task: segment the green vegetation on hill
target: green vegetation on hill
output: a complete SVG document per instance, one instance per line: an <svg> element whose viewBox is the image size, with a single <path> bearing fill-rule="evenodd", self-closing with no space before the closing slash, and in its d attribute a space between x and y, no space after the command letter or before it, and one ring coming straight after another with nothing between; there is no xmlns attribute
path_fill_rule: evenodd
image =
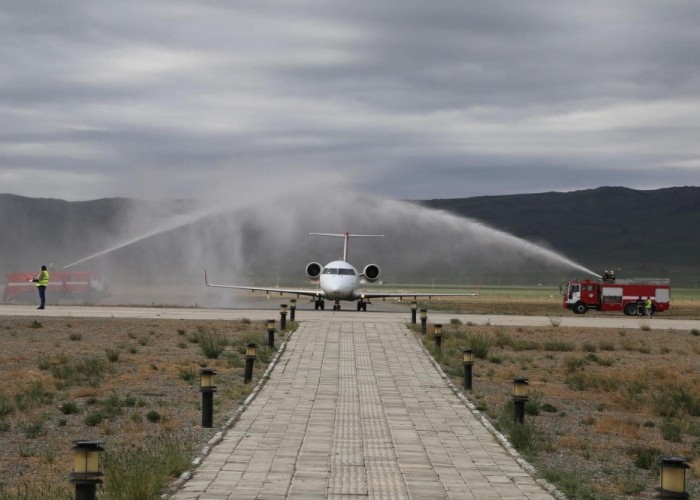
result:
<svg viewBox="0 0 700 500"><path fill-rule="evenodd" d="M438 199L420 202L425 206L476 219L530 241L545 242L553 248L593 269L616 269L618 276L633 277L670 277L674 283L695 286L700 280L700 265L698 253L700 240L700 187L683 187L641 191L618 187L603 187L595 189L564 193L553 192L536 194L479 197L459 199Z"/></svg>

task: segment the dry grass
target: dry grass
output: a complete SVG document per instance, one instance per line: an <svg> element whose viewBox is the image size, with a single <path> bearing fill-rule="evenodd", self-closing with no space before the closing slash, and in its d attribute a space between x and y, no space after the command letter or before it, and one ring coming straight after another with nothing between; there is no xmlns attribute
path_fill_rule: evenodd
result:
<svg viewBox="0 0 700 500"><path fill-rule="evenodd" d="M530 399L536 403L538 415L528 414L525 420L542 433L535 448L526 452L527 458L546 477L551 478L573 498L653 498L658 481L658 471L639 468L639 455L658 449L661 455L686 456L692 461L687 483L692 498L700 492L700 479L697 473L700 460L700 337L686 331L667 331L617 330L552 326L535 328L480 325L457 325L453 324L443 326L442 353L435 352L430 330L424 342L459 388L462 383L461 350L471 346L471 341L483 342L484 337L489 339L488 354L474 364L473 392L466 395L497 424L503 422L504 404L511 399L511 380L522 375L529 379Z"/></svg>
<svg viewBox="0 0 700 500"><path fill-rule="evenodd" d="M242 384L244 362L240 347L257 336L259 346L267 343L266 325L262 323L213 321L89 319L41 318L39 325L26 318L1 317L0 322L0 376L3 382L0 392L0 497L25 483L68 486L68 475L72 466L71 441L83 439L102 439L111 450L158 435L173 433L196 452L228 418L231 412L247 395L255 384ZM201 429L201 396L198 390L199 368L205 366L216 368L219 391L215 394L214 429ZM226 339L227 344L219 359L206 359L199 344L186 340L201 331L214 332ZM97 412L103 415L102 421L93 426L85 424L88 415ZM255 362L255 379L260 378L267 363ZM149 412L157 412L161 419L154 423L148 419Z"/></svg>

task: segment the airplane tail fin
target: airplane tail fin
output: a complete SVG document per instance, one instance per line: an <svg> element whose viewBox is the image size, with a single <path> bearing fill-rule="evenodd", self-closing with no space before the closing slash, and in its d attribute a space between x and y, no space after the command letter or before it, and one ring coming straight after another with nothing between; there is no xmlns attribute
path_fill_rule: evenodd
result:
<svg viewBox="0 0 700 500"><path fill-rule="evenodd" d="M208 285L207 272L205 267L204 272L204 279L205 285L209 286Z"/></svg>
<svg viewBox="0 0 700 500"><path fill-rule="evenodd" d="M344 242L343 261L347 262L348 248L348 242L351 237L384 237L384 235L352 234L346 231L345 233L308 233L311 235L315 235L336 237L340 237L344 238Z"/></svg>

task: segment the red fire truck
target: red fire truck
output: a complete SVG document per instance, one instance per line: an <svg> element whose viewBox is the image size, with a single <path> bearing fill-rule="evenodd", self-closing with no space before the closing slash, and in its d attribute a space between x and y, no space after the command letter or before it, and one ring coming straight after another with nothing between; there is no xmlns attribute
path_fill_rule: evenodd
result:
<svg viewBox="0 0 700 500"><path fill-rule="evenodd" d="M643 303L650 297L652 301L652 314L670 309L670 302L671 288L669 279L618 279L612 278L599 281L581 280L572 280L561 285L561 289L563 293L563 307L569 309L578 314L583 314L590 309L601 311L620 311L629 316L637 315L643 307Z"/></svg>
<svg viewBox="0 0 700 500"><path fill-rule="evenodd" d="M47 299L51 301L66 299L78 300L88 303L95 303L106 293L107 288L100 273L89 271L76 271L72 270L64 271L50 270L50 280L47 290ZM6 275L6 283L4 295L4 302L32 303L36 301L38 296L35 283L30 281L38 273L24 272L11 272Z"/></svg>

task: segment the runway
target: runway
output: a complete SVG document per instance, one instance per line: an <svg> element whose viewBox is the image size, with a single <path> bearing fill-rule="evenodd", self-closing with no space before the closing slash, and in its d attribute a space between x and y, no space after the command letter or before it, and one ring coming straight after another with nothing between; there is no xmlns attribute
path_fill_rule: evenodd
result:
<svg viewBox="0 0 700 500"><path fill-rule="evenodd" d="M279 319L279 312L277 308L261 309L168 308L164 307L75 306L49 306L44 310L36 310L35 306L21 305L0 305L0 315L13 316L45 317L49 316L62 317L157 318L167 319L238 320L245 318L256 320ZM689 331L695 329L700 330L700 320L678 319L668 319L661 316L648 320L644 318L620 316L597 316L593 313L578 316L564 311L562 316L555 317L561 327L596 328L670 330ZM411 314L408 306L402 313L400 307L393 305L382 310L379 308L365 312L347 310L339 311L316 311L312 309L299 308L296 312L296 320L312 322L331 319L335 320L407 323L411 321ZM458 319L464 323L512 326L545 327L551 326L554 319L543 316L460 314L428 311L428 322L447 324L453 319Z"/></svg>

